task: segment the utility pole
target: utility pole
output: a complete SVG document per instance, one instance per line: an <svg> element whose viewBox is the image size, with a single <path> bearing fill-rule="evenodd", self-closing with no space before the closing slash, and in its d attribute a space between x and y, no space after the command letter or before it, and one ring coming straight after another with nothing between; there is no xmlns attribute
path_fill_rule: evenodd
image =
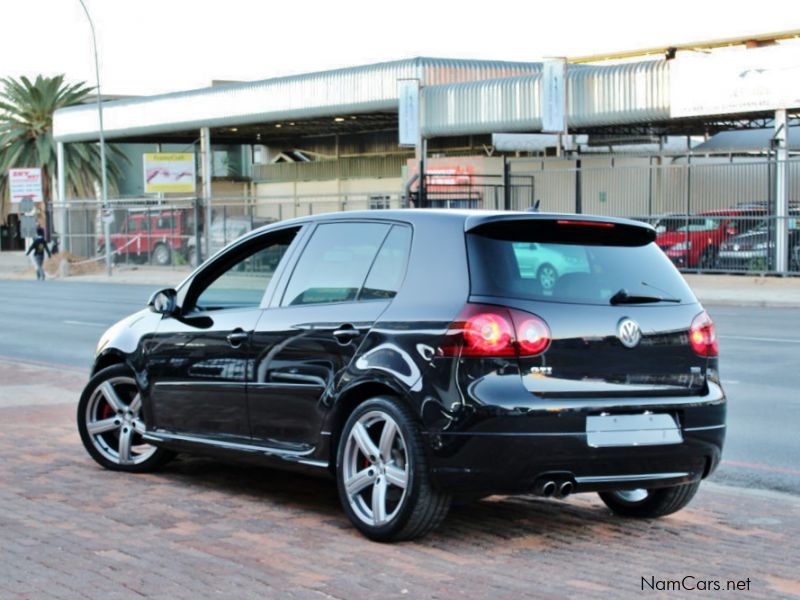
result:
<svg viewBox="0 0 800 600"><path fill-rule="evenodd" d="M104 229L105 245L105 259L108 277L112 276L112 271L110 225L111 221L107 217L106 212L108 209L108 192L105 139L103 123L103 113L101 95L99 64L94 23L86 5L83 0L79 0L87 18L91 31L95 70L96 84L96 98L98 114L99 130L99 137L101 161L101 212Z"/></svg>

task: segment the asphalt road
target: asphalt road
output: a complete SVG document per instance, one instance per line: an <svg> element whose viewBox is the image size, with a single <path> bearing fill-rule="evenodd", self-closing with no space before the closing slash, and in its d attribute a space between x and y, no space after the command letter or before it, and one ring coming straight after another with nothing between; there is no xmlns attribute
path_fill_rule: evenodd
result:
<svg viewBox="0 0 800 600"><path fill-rule="evenodd" d="M800 359L800 310L793 309L710 306L709 310L717 324L720 339L722 379L729 398L728 436L722 465L712 478L718 482L800 493ZM104 330L120 318L143 307L155 286L73 282L0 281L0 356L81 368L89 369L97 340Z"/></svg>

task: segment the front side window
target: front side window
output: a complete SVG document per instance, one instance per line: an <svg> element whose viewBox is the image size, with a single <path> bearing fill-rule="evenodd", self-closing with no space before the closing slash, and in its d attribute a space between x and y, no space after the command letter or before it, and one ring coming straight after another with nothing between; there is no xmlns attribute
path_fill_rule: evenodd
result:
<svg viewBox="0 0 800 600"><path fill-rule="evenodd" d="M297 229L271 233L255 240L244 249L236 253L227 261L223 255L219 264L199 286L192 295L197 299L192 305L200 310L216 310L236 308L258 307L267 288L283 256L297 233Z"/></svg>
<svg viewBox="0 0 800 600"><path fill-rule="evenodd" d="M392 226L380 223L329 223L318 226L298 261L282 299L281 306L286 306L355 301Z"/></svg>

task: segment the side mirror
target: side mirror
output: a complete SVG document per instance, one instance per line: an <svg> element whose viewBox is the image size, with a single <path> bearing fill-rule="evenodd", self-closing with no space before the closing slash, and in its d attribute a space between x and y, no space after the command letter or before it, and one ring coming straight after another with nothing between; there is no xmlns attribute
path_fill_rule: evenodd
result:
<svg viewBox="0 0 800 600"><path fill-rule="evenodd" d="M168 316L175 314L177 307L177 291L171 288L164 288L153 293L149 300L147 305L153 312Z"/></svg>

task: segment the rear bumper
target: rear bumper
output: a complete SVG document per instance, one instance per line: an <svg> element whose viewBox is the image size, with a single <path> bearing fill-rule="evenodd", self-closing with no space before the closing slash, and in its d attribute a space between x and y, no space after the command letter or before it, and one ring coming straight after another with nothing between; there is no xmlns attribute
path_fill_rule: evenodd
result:
<svg viewBox="0 0 800 600"><path fill-rule="evenodd" d="M766 268L766 263L768 259L768 255L766 251L721 251L718 255L716 265L717 268L735 270L748 270L753 267L757 267Z"/></svg>
<svg viewBox="0 0 800 600"><path fill-rule="evenodd" d="M698 480L709 475L719 465L725 434L725 395L720 387L712 383L704 396L615 398L592 398L545 400L527 395L511 402L506 397L501 405L483 402L459 431L445 429L431 436L431 473L436 486L458 493L526 493L535 491L543 479L571 480L576 492L665 487ZM682 439L679 443L634 446L592 447L587 441L586 416L605 414L642 414L646 412L672 414L679 427Z"/></svg>

